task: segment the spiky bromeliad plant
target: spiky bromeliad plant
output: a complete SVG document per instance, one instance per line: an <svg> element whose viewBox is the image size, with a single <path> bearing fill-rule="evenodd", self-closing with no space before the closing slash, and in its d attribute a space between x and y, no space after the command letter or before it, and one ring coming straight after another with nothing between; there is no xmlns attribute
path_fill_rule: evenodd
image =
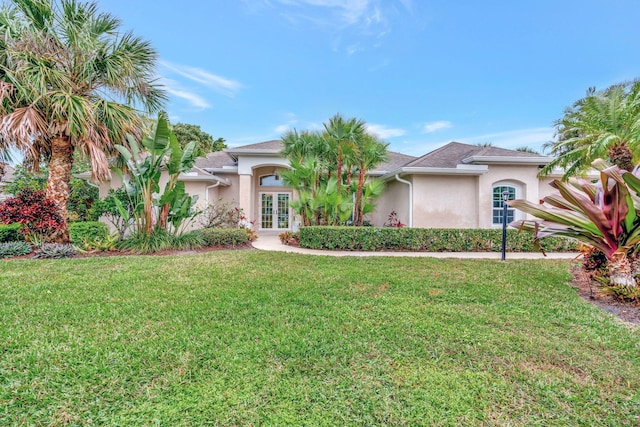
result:
<svg viewBox="0 0 640 427"><path fill-rule="evenodd" d="M536 217L539 219L515 221L511 226L534 232L537 239L549 236L562 236L575 239L593 247L605 254L608 262L610 284L614 286L635 287L637 286L630 256L634 254L640 242L640 219L638 215L640 208L640 179L633 173L622 170L616 166L610 166L602 160L596 160L592 165L600 171L600 178L595 184L585 179L573 178L566 182L556 179L550 184L560 192L543 198L544 204L537 204L524 200L515 200L507 203L511 206Z"/></svg>

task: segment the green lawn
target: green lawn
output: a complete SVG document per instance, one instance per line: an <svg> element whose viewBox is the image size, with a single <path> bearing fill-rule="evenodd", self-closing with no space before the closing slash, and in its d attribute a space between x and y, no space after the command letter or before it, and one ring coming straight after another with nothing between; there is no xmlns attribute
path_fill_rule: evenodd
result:
<svg viewBox="0 0 640 427"><path fill-rule="evenodd" d="M90 258L66 260L0 260L0 425L178 425L433 426L638 425L640 421L640 332L618 323L614 318L581 300L567 284L569 263L557 261L511 261L317 257L255 251L221 251L194 255Z"/></svg>

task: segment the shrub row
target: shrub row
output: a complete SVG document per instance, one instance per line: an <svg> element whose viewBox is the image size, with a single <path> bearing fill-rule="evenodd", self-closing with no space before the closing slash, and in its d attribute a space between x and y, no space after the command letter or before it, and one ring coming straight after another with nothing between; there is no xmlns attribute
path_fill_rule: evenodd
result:
<svg viewBox="0 0 640 427"><path fill-rule="evenodd" d="M454 229L367 227L336 227L312 226L310 227L301 227L299 237L301 247L315 249L378 251L388 250L395 251L461 252L501 252L502 229ZM537 252L532 234L510 229L507 233L507 252ZM568 252L577 250L577 243L569 239L548 237L541 240L541 247L547 252Z"/></svg>
<svg viewBox="0 0 640 427"><path fill-rule="evenodd" d="M69 222L69 230L71 242L76 244L80 244L86 241L89 242L98 241L104 239L108 234L108 229L105 223L97 221L89 221L85 222Z"/></svg>
<svg viewBox="0 0 640 427"><path fill-rule="evenodd" d="M195 232L200 233L205 246L238 246L247 244L250 236L245 228L203 228Z"/></svg>
<svg viewBox="0 0 640 427"><path fill-rule="evenodd" d="M8 242L23 241L24 237L20 232L22 225L19 223L13 223L5 225L0 224L0 243L4 242Z"/></svg>
<svg viewBox="0 0 640 427"><path fill-rule="evenodd" d="M105 223L95 221L89 222L73 222L69 223L69 230L71 241L77 244L83 243L85 241L94 241L104 239L108 234L108 229ZM23 225L17 222L6 225L0 224L0 242L23 241L25 237L20 232L23 226Z"/></svg>

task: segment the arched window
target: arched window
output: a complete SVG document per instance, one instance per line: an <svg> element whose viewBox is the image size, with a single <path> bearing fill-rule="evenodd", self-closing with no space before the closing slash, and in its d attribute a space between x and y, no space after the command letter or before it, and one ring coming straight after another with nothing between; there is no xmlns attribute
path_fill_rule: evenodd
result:
<svg viewBox="0 0 640 427"><path fill-rule="evenodd" d="M265 175L260 177L260 186L263 187L281 187L285 186L282 179L279 175L275 174L271 174L273 175Z"/></svg>
<svg viewBox="0 0 640 427"><path fill-rule="evenodd" d="M518 195L517 187L510 184L498 184L493 186L492 215L492 225L497 226L503 224L504 204L503 197L503 193L507 192L508 196L508 200L515 200ZM515 220L516 218L516 209L508 206L507 208L506 219L507 224Z"/></svg>

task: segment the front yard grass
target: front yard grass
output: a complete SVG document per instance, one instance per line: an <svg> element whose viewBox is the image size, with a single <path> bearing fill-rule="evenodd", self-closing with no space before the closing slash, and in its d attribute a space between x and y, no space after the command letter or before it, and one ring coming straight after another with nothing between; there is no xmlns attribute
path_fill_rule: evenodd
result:
<svg viewBox="0 0 640 427"><path fill-rule="evenodd" d="M640 421L640 333L580 299L568 285L570 263L544 260L498 261L409 258L333 258L253 251L221 251L191 255L89 258L51 261L29 260L0 261L0 425L266 425L347 426L379 425L482 426L638 425Z"/></svg>

